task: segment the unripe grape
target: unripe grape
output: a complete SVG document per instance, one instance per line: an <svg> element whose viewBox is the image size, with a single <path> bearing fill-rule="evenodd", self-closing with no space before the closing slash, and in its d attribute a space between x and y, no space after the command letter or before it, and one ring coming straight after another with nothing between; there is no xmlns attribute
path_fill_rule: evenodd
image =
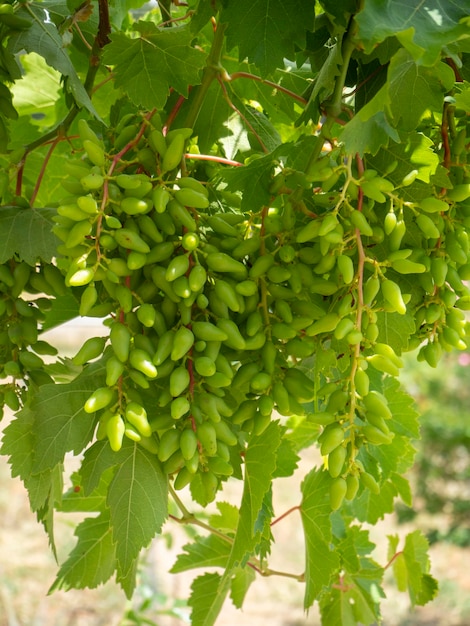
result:
<svg viewBox="0 0 470 626"><path fill-rule="evenodd" d="M145 351L141 349L134 349L136 348L130 350L129 355L129 361L132 367L139 372L140 372L149 378L155 378L157 375L157 370L155 366L152 361L151 356Z"/></svg>
<svg viewBox="0 0 470 626"><path fill-rule="evenodd" d="M115 414L107 420L106 425L106 432L110 445L111 449L116 452L120 450L122 446L122 443L126 427L123 419L120 414Z"/></svg>
<svg viewBox="0 0 470 626"><path fill-rule="evenodd" d="M93 360L97 358L102 355L107 338L105 337L91 337L85 341L77 353L72 359L72 362L76 365L83 365L89 361Z"/></svg>
<svg viewBox="0 0 470 626"><path fill-rule="evenodd" d="M354 474L349 474L346 479L347 488L345 496L345 499L349 501L354 499L358 491L360 483L358 476Z"/></svg>
<svg viewBox="0 0 470 626"><path fill-rule="evenodd" d="M378 483L374 477L370 473L366 472L362 472L360 475L360 479L363 484L365 488L369 489L374 495L378 495L380 492L380 487Z"/></svg>
<svg viewBox="0 0 470 626"><path fill-rule="evenodd" d="M328 470L332 478L337 478L342 472L343 468L347 455L347 450L345 446L339 445L328 454Z"/></svg>
<svg viewBox="0 0 470 626"><path fill-rule="evenodd" d="M85 403L84 408L85 412L89 413L93 413L110 405L115 399L115 393L113 389L106 387L100 387L95 390L89 397Z"/></svg>
<svg viewBox="0 0 470 626"><path fill-rule="evenodd" d="M196 431L197 437L201 444L207 456L215 456L217 452L217 440L216 433L214 425L210 422L206 421L199 425L198 426Z"/></svg>
<svg viewBox="0 0 470 626"><path fill-rule="evenodd" d="M173 370L170 375L169 384L169 390L172 396L175 397L180 396L188 387L190 383L190 375L187 369L181 366Z"/></svg>
<svg viewBox="0 0 470 626"><path fill-rule="evenodd" d="M347 484L345 479L341 477L337 477L331 482L330 489L330 504L333 511L338 510L341 506L346 495L347 489Z"/></svg>
<svg viewBox="0 0 470 626"><path fill-rule="evenodd" d="M338 424L334 424L327 426L319 438L320 448L322 456L328 455L343 442L344 438L344 431L342 427Z"/></svg>
<svg viewBox="0 0 470 626"><path fill-rule="evenodd" d="M401 314L406 314L406 308L400 288L397 283L388 279L382 280L381 288L384 298L387 302L393 309L395 311Z"/></svg>

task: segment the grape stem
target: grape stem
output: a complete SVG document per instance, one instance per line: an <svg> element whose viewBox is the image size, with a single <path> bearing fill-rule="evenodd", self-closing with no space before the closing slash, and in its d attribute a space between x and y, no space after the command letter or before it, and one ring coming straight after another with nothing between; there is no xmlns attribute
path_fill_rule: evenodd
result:
<svg viewBox="0 0 470 626"><path fill-rule="evenodd" d="M215 155L199 154L188 153L184 155L186 159L193 160L199 160L215 162L225 165L236 166L236 167L245 165L243 163L233 160Z"/></svg>
<svg viewBox="0 0 470 626"><path fill-rule="evenodd" d="M230 74L224 73L222 76L223 80L231 82L239 78L244 78L259 82L268 86L287 95L301 104L305 106L307 104L307 100L302 96L272 81L264 79L256 75L252 74L248 72L235 72L229 75Z"/></svg>

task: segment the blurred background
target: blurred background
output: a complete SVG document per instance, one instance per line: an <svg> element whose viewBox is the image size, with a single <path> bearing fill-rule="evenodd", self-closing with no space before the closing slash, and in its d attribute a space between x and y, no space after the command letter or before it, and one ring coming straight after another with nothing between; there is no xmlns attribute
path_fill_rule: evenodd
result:
<svg viewBox="0 0 470 626"><path fill-rule="evenodd" d="M389 575L385 575L387 597L383 603L383 626L469 626L470 617L470 352L445 355L436 370L416 361L416 354L408 355L401 379L406 389L413 397L422 416L422 434L415 465L410 477L415 492L413 508L397 505L397 511L371 530L371 537L380 543L375 559L383 566L386 562L387 534L398 534L403 537L412 529L421 528L431 543L432 574L439 579L440 593L433 603L411 612L407 596L396 591ZM0 626L182 626L189 623L189 610L185 603L192 579L201 572L174 575L169 573L179 549L188 540L184 529L169 521L162 535L153 542L143 559L137 591L132 601L128 601L118 587L109 583L95 590L47 593L55 578L57 568L45 534L30 511L26 493L21 482L11 478L5 456L0 459ZM242 613L227 600L216 626L232 626L240 621L255 626L316 626L321 623L315 609L306 616L302 610L303 586L286 578L258 578L249 590ZM275 543L270 566L298 573L303 571L304 556L299 517L295 512L273 528ZM300 502L300 481L316 459L310 452L303 458L294 476L279 481L274 493L276 516ZM86 337L96 333L96 326L85 319L82 325L57 329L49 340L68 355L73 355ZM57 514L55 533L59 560L63 561L74 545L74 527L79 519L69 514ZM240 485L228 485L225 491L226 500L236 503ZM78 460L70 458L72 468Z"/></svg>

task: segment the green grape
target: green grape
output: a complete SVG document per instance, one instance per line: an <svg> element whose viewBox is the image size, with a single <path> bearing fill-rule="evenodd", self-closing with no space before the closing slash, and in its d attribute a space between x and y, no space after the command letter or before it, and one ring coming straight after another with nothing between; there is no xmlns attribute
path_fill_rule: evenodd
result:
<svg viewBox="0 0 470 626"><path fill-rule="evenodd" d="M137 403L132 401L126 404L125 414L126 420L136 428L140 435L146 437L150 437L152 433L150 425L148 421L147 413L144 407Z"/></svg>
<svg viewBox="0 0 470 626"><path fill-rule="evenodd" d="M162 156L161 163L161 168L163 173L168 172L178 167L183 157L185 138L182 133L176 133L173 137Z"/></svg>
<svg viewBox="0 0 470 626"><path fill-rule="evenodd" d="M115 414L107 420L106 425L106 433L112 450L117 452L122 448L122 443L126 428L125 423L120 414Z"/></svg>
<svg viewBox="0 0 470 626"><path fill-rule="evenodd" d="M330 504L333 511L338 510L341 506L346 495L347 491L347 483L345 479L341 477L337 477L331 482L330 489Z"/></svg>
<svg viewBox="0 0 470 626"><path fill-rule="evenodd" d="M173 343L171 352L170 357L173 361L177 361L184 357L192 348L195 340L195 337L192 331L188 328L182 325L174 334L173 339Z"/></svg>
<svg viewBox="0 0 470 626"><path fill-rule="evenodd" d="M345 499L349 501L354 499L359 489L360 483L358 476L354 474L349 474L346 479L347 487L345 495Z"/></svg>
<svg viewBox="0 0 470 626"><path fill-rule="evenodd" d="M188 387L190 383L190 375L188 371L185 367L181 366L176 368L171 372L169 382L169 390L172 396L175 397L180 396Z"/></svg>
<svg viewBox="0 0 470 626"><path fill-rule="evenodd" d="M217 452L217 438L215 429L214 425L210 422L207 421L197 426L196 432L198 440L202 444L203 449L207 456L215 456Z"/></svg>
<svg viewBox="0 0 470 626"><path fill-rule="evenodd" d="M244 279L247 277L247 270L244 264L234 259L229 255L223 252L210 252L206 258L206 263L210 269L216 272L227 273L231 273L239 275Z"/></svg>
<svg viewBox="0 0 470 626"><path fill-rule="evenodd" d="M198 445L197 437L195 432L192 428L188 428L182 431L179 444L184 460L189 461L194 456L197 451Z"/></svg>
<svg viewBox="0 0 470 626"><path fill-rule="evenodd" d="M109 387L113 387L117 383L119 379L123 374L125 369L124 365L116 356L112 355L107 359L106 364L106 385Z"/></svg>
<svg viewBox="0 0 470 626"><path fill-rule="evenodd" d="M114 390L108 387L100 387L95 390L89 397L85 403L84 408L85 412L89 413L93 413L99 410L107 407L115 401L116 395Z"/></svg>
<svg viewBox="0 0 470 626"><path fill-rule="evenodd" d="M136 348L130 350L129 355L129 360L130 364L134 369L143 374L147 377L151 379L157 377L157 370L155 366L152 361L151 356L144 350Z"/></svg>
<svg viewBox="0 0 470 626"><path fill-rule="evenodd" d="M76 365L83 365L89 361L93 360L99 357L103 352L107 337L91 337L85 341L77 353L72 359L72 362Z"/></svg>
<svg viewBox="0 0 470 626"><path fill-rule="evenodd" d="M328 469L329 473L332 478L336 478L341 475L347 455L347 450L345 446L339 445L328 454Z"/></svg>
<svg viewBox="0 0 470 626"><path fill-rule="evenodd" d="M124 364L128 360L131 342L131 334L127 326L119 322L115 322L111 325L110 332L110 340L113 351L116 357Z"/></svg>
<svg viewBox="0 0 470 626"><path fill-rule="evenodd" d="M342 427L338 424L332 424L327 426L323 432L320 436L318 440L320 444L320 449L322 456L326 456L330 454L334 449L341 445L344 439L344 431Z"/></svg>
<svg viewBox="0 0 470 626"><path fill-rule="evenodd" d="M360 475L360 479L363 484L365 488L369 489L374 495L378 495L380 492L380 487L377 481L370 473L366 472L362 472Z"/></svg>
<svg viewBox="0 0 470 626"><path fill-rule="evenodd" d="M188 399L184 396L180 396L175 398L171 403L170 408L171 417L175 420L179 420L189 412L191 407Z"/></svg>
<svg viewBox="0 0 470 626"><path fill-rule="evenodd" d="M381 289L384 298L387 302L393 309L395 311L403 315L406 313L406 308L400 288L398 284L388 279L382 280Z"/></svg>
<svg viewBox="0 0 470 626"><path fill-rule="evenodd" d="M87 155L88 159L95 165L99 167L103 167L106 161L105 154L103 148L99 144L92 140L88 139L84 139L82 143Z"/></svg>

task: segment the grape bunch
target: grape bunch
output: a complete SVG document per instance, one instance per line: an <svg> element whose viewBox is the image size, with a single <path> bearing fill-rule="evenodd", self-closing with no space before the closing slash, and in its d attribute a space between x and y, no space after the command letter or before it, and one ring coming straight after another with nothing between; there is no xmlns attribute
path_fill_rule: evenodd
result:
<svg viewBox="0 0 470 626"><path fill-rule="evenodd" d="M53 357L57 355L57 349L45 340L39 339L43 323L56 295L66 293L62 274L56 266L47 263L34 268L24 261L13 258L0 267L0 377L6 381L0 385L0 405L2 413L5 405L12 411L18 411L23 403L23 398L30 385L36 386L54 382L44 368L45 363L42 357Z"/></svg>
<svg viewBox="0 0 470 626"><path fill-rule="evenodd" d="M401 191L413 181L403 180L401 187L372 169L361 170L352 161L325 154L303 173L285 166L271 177L271 206L241 211L239 195L229 192L219 180L207 180L200 168L189 171L184 156L192 129L176 129L164 134L157 118L137 123L119 125L109 148L82 119L78 124L84 157L65 165L69 177L63 183L69 195L58 206L54 231L61 240L58 263L65 276L65 285L80 293L80 314L104 318L110 335L88 339L73 359L79 367L101 357L106 367L106 385L95 390L85 403L85 411L97 414L97 439L107 438L112 449L118 452L126 436L157 455L178 490L190 484L195 499L205 504L213 499L221 482L237 471L246 441L263 433L274 415L298 416L321 426L319 444L331 477L331 504L334 509L355 496L361 484L377 494L379 477L366 470L360 456L364 448L392 443L391 414L386 397L371 387L370 372L396 377L402 366L401 356L379 336L383 314L416 315L418 322L409 347L421 345L421 356L435 366L441 350L467 347L464 310L470 297L467 289L469 244L464 227L467 213L460 213L467 183L442 197L436 194L416 202L407 201ZM316 365L333 345L342 362L323 368Z"/></svg>

